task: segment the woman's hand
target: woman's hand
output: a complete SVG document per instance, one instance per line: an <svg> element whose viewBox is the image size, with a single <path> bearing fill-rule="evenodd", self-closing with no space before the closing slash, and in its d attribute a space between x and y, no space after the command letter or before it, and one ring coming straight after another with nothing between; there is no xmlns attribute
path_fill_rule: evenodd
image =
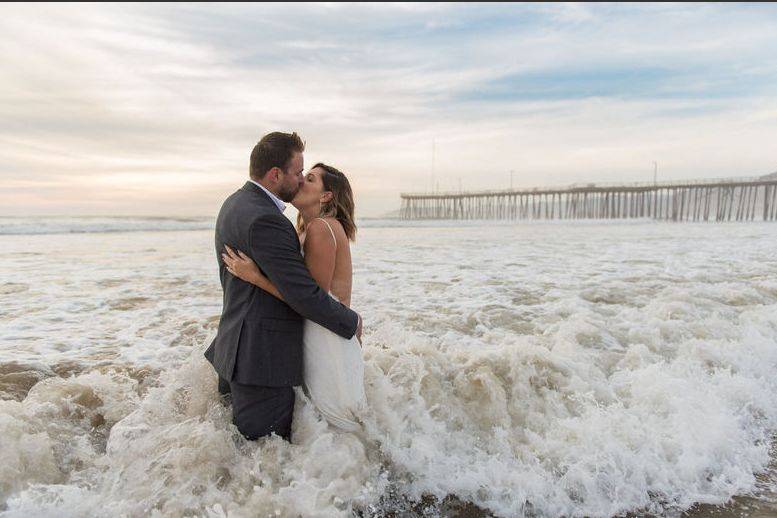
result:
<svg viewBox="0 0 777 518"><path fill-rule="evenodd" d="M245 281L259 286L263 283L269 281L261 272L252 259L240 251L233 251L230 247L225 245L226 253L222 253L222 258L226 266L228 272Z"/></svg>

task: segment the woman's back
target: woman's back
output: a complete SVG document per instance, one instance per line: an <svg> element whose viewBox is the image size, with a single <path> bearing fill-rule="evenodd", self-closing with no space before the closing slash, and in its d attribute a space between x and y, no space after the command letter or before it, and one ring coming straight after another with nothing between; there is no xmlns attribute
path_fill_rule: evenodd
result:
<svg viewBox="0 0 777 518"><path fill-rule="evenodd" d="M334 269L332 275L332 279L328 290L344 305L350 307L352 288L352 264L349 241L341 224L336 218L329 218L317 218L310 223L325 227L332 239L335 245L334 256ZM305 235L302 235L303 247L305 246ZM306 248L306 255L310 256L309 252ZM308 231L312 230L311 226Z"/></svg>
<svg viewBox="0 0 777 518"><path fill-rule="evenodd" d="M345 339L310 320L306 320L304 330L304 350L303 354L305 387L312 401L329 423L344 431L357 431L360 427L358 417L365 403L365 396L363 380L364 368L360 345L356 337ZM328 227L327 231L334 243L334 267L329 288L332 295L346 306L350 305L352 281L352 269L349 242L341 224L333 218L316 218L322 221L310 223ZM313 241L327 250L332 248L332 243L317 239ZM321 254L306 247L306 251L320 258ZM310 231L317 232L321 231L309 226Z"/></svg>

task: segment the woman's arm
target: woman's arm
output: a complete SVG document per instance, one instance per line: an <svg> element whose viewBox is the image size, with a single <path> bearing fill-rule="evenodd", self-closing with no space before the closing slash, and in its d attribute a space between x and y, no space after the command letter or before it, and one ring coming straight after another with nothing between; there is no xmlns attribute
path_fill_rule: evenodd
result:
<svg viewBox="0 0 777 518"><path fill-rule="evenodd" d="M332 298L316 283L299 252L299 242L289 220L277 210L259 215L252 223L249 231L247 255L256 261L264 275L271 280L283 297L285 303L304 318L313 321L348 340L359 333L361 319L358 314Z"/></svg>
<svg viewBox="0 0 777 518"><path fill-rule="evenodd" d="M241 251L234 252L230 247L225 245L226 253L222 253L222 258L229 272L242 280L250 283L269 293L280 300L284 300L281 294L268 278L263 275L253 260Z"/></svg>
<svg viewBox="0 0 777 518"><path fill-rule="evenodd" d="M307 228L304 246L305 252L305 262L311 275L316 282L324 291L329 292L335 267L336 245L331 232L324 221L314 220ZM271 294L280 300L284 300L279 291L267 277L263 275L253 260L241 251L235 251L225 245L226 253L222 253L222 258L229 272L241 279L255 285Z"/></svg>

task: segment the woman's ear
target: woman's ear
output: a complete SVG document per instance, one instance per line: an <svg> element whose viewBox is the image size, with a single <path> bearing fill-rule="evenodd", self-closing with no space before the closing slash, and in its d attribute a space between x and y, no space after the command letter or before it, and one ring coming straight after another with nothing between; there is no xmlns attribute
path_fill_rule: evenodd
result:
<svg viewBox="0 0 777 518"><path fill-rule="evenodd" d="M333 193L330 191L326 191L324 192L323 192L320 199L320 203L323 204L330 202L333 198Z"/></svg>

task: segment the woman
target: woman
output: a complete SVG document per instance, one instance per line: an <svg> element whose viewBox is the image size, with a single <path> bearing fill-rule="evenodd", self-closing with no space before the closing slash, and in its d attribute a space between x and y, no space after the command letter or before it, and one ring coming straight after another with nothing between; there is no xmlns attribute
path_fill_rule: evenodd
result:
<svg viewBox="0 0 777 518"><path fill-rule="evenodd" d="M299 211L297 227L307 267L319 286L345 305L350 306L352 282L352 267L349 242L355 238L354 207L352 191L345 174L332 167L318 162L307 174L303 185L291 202ZM304 325L304 381L307 392L314 404L331 424L345 431L355 431L359 429L358 415L365 400L363 379L364 369L360 345L356 337L345 339L307 319ZM222 256L229 272L283 300L278 290L247 255L227 247Z"/></svg>

